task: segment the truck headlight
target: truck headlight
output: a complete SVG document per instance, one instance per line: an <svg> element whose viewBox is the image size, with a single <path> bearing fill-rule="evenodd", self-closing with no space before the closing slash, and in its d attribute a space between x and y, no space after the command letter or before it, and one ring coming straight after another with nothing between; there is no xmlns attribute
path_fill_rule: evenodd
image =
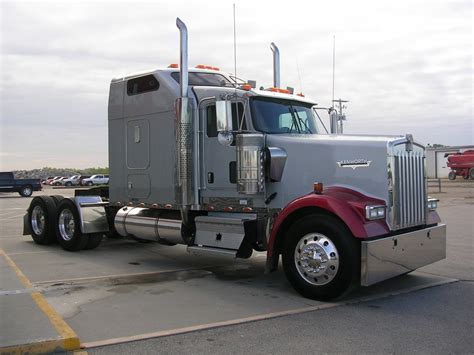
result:
<svg viewBox="0 0 474 355"><path fill-rule="evenodd" d="M370 206L366 206L365 209L366 213L365 215L366 219L370 220L381 219L385 218L386 212L386 207L381 205L375 205Z"/></svg>
<svg viewBox="0 0 474 355"><path fill-rule="evenodd" d="M433 210L437 209L438 203L439 200L435 198L428 198L427 204L428 210Z"/></svg>

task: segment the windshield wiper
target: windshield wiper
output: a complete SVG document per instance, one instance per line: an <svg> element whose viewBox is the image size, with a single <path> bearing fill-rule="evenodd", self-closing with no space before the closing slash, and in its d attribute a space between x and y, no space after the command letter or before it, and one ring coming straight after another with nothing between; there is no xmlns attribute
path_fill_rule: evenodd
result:
<svg viewBox="0 0 474 355"><path fill-rule="evenodd" d="M298 125L297 119L296 119L294 114L292 110L292 106L289 106L288 109L292 118L292 124L290 128L290 132L288 133L292 133L293 127L297 127L296 128L299 134L300 133L301 133L300 127Z"/></svg>
<svg viewBox="0 0 474 355"><path fill-rule="evenodd" d="M298 121L304 125L307 131L311 134L312 134L312 132L308 126L305 121L302 120L298 114L297 110L293 107L294 114L295 114L298 119ZM299 133L301 133L300 131Z"/></svg>

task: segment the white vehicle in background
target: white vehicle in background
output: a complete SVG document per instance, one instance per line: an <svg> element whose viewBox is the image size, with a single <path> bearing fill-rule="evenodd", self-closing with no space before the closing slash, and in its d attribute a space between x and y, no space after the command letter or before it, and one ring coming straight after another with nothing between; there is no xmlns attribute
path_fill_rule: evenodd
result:
<svg viewBox="0 0 474 355"><path fill-rule="evenodd" d="M91 177L82 181L82 184L87 186L98 185L108 184L109 182L109 175L92 175Z"/></svg>
<svg viewBox="0 0 474 355"><path fill-rule="evenodd" d="M61 185L66 186L74 186L79 184L79 182L81 175L75 175L68 178L64 179L60 181Z"/></svg>
<svg viewBox="0 0 474 355"><path fill-rule="evenodd" d="M52 181L51 185L56 186L60 186L64 185L64 181L68 179L67 177L62 177L56 180Z"/></svg>
<svg viewBox="0 0 474 355"><path fill-rule="evenodd" d="M53 185L52 186L56 185L56 182L64 177L60 176L55 176L52 180L48 180L46 183L49 185Z"/></svg>

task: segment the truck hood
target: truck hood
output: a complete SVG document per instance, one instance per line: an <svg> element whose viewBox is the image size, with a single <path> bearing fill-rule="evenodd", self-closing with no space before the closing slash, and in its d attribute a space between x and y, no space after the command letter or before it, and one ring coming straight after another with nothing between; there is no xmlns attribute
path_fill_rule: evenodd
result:
<svg viewBox="0 0 474 355"><path fill-rule="evenodd" d="M387 161L388 153L392 146L407 141L404 136L335 135L308 135L282 134L282 135L266 135L266 146L279 148L285 151L287 156L281 181L267 184L267 196L277 191L275 199L268 206L272 208L283 208L291 201L313 191L313 182L322 182L324 186L341 186L353 189L365 195L388 201L388 184ZM401 147L405 149L404 143Z"/></svg>

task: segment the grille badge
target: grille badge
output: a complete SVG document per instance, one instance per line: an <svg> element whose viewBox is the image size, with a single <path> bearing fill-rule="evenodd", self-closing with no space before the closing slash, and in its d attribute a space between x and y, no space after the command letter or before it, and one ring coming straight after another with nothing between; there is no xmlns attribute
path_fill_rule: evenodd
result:
<svg viewBox="0 0 474 355"><path fill-rule="evenodd" d="M354 170L359 167L369 167L372 161L371 161L364 159L354 159L352 160L342 160L337 162L338 166L341 167L346 167L351 168Z"/></svg>

